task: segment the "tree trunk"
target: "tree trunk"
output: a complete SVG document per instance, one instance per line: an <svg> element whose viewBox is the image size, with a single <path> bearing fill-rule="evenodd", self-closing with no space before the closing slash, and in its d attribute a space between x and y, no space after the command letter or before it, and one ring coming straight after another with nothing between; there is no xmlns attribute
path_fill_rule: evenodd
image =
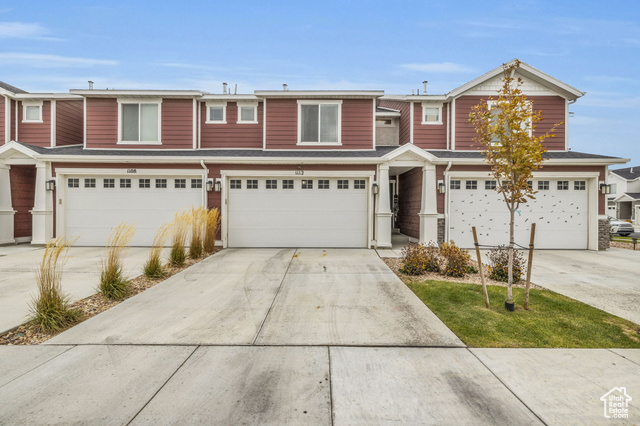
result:
<svg viewBox="0 0 640 426"><path fill-rule="evenodd" d="M508 275L507 298L507 303L512 304L513 302L512 286L513 284L513 255L514 245L515 221L514 208L510 208L510 226L509 235L508 258Z"/></svg>

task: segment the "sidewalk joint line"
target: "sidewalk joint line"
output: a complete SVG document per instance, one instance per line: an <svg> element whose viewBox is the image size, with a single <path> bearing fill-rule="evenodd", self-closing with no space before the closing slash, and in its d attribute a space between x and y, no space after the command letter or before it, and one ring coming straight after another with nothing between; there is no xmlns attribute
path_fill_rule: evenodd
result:
<svg viewBox="0 0 640 426"><path fill-rule="evenodd" d="M41 363L16 377L6 383L0 385L0 389L1 388L9 384L31 372L39 368L45 364L53 360L69 351L77 346L78 345L70 345L72 346L49 359L45 360ZM63 346L69 346L67 345L60 345Z"/></svg>

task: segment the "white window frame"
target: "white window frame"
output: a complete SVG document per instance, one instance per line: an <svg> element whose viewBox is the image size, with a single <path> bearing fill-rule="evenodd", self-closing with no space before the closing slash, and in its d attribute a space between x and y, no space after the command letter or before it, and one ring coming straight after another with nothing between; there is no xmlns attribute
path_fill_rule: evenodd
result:
<svg viewBox="0 0 640 426"><path fill-rule="evenodd" d="M298 126L297 145L324 146L338 146L342 145L341 133L342 125L342 100L327 100L323 101L313 100L298 100ZM321 141L315 142L302 142L302 105L324 105L337 105L338 109L337 126L337 142L325 142ZM320 127L319 129L319 135L321 134Z"/></svg>
<svg viewBox="0 0 640 426"><path fill-rule="evenodd" d="M22 109L23 107L22 116L22 123L43 123L43 101L22 101ZM38 119L32 120L27 119L27 107L38 107L39 114Z"/></svg>
<svg viewBox="0 0 640 426"><path fill-rule="evenodd" d="M497 100L487 100L487 106L490 112L497 104ZM528 129L529 136L532 136L532 132L533 130L531 124L529 122ZM532 111L533 106L533 102L529 100L527 102L530 111ZM497 140L496 142L493 143L497 143Z"/></svg>
<svg viewBox="0 0 640 426"><path fill-rule="evenodd" d="M128 145L162 145L162 135L161 131L162 113L161 107L162 105L162 98L117 98L118 106L118 140L117 144ZM122 132L123 130L122 125L123 104L157 104L158 108L157 127L158 125L158 141L122 141Z"/></svg>
<svg viewBox="0 0 640 426"><path fill-rule="evenodd" d="M422 105L422 120L421 125L442 125L443 123L442 117L443 109L443 103L439 103L423 102ZM425 112L426 108L438 109L438 121L427 121Z"/></svg>
<svg viewBox="0 0 640 426"><path fill-rule="evenodd" d="M237 124L258 124L258 102L237 102ZM241 108L253 108L254 112L254 120L250 121L243 121L241 117Z"/></svg>
<svg viewBox="0 0 640 426"><path fill-rule="evenodd" d="M205 124L227 124L226 118L227 120L226 112L227 102L206 102L206 119ZM211 116L211 108L213 107L222 108L223 114L223 120L213 120Z"/></svg>

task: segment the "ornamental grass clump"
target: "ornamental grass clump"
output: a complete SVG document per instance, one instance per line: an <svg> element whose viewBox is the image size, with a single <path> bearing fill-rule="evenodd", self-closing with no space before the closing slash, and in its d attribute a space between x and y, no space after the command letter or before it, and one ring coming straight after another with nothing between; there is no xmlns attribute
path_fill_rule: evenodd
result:
<svg viewBox="0 0 640 426"><path fill-rule="evenodd" d="M499 246L493 249L488 253L489 263L488 270L490 278L497 281L505 282L509 281L508 267L509 261L509 254L507 246ZM520 281L525 271L525 260L521 252L517 250L513 250L513 283L516 283Z"/></svg>
<svg viewBox="0 0 640 426"><path fill-rule="evenodd" d="M61 282L64 265L66 263L68 250L72 243L63 236L59 236L46 245L41 264L36 271L36 276L38 292L30 304L31 320L38 330L42 332L56 332L68 327L79 321L81 317L80 311L69 307L69 298L62 293Z"/></svg>
<svg viewBox="0 0 640 426"><path fill-rule="evenodd" d="M172 241L169 259L171 265L180 267L184 265L187 256L186 249L185 249L191 223L190 215L188 211L186 212L177 212L171 225Z"/></svg>
<svg viewBox="0 0 640 426"><path fill-rule="evenodd" d="M112 231L107 241L106 246L108 250L107 255L102 261L102 267L100 277L99 291L106 297L113 300L123 299L128 293L130 288L130 282L124 275L122 260L123 255L135 234L136 228L134 224L119 223Z"/></svg>
<svg viewBox="0 0 640 426"><path fill-rule="evenodd" d="M157 232L154 238L152 247L149 253L148 259L144 265L143 271L146 276L150 278L155 278L162 277L164 273L162 266L161 258L162 250L165 244L171 235L171 224L163 224Z"/></svg>
<svg viewBox="0 0 640 426"><path fill-rule="evenodd" d="M210 254L214 252L215 246L216 236L219 228L220 222L220 214L218 208L214 208L206 212L205 225L204 239L204 243L203 248L205 253Z"/></svg>
<svg viewBox="0 0 640 426"><path fill-rule="evenodd" d="M443 260L443 264L442 273L447 276L456 277L464 277L467 272L467 268L470 261L470 256L466 250L459 248L452 240L449 243L445 242L440 246L440 254Z"/></svg>
<svg viewBox="0 0 640 426"><path fill-rule="evenodd" d="M206 219L207 211L205 207L194 208L192 207L189 212L191 228L189 251L189 258L197 259L203 256L203 242L205 233Z"/></svg>

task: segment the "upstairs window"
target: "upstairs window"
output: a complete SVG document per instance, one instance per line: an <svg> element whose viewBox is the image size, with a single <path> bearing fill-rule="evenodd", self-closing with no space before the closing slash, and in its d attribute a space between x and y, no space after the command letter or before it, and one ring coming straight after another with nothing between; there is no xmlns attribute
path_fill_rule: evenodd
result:
<svg viewBox="0 0 640 426"><path fill-rule="evenodd" d="M337 145L341 144L341 128L340 124L341 118L341 102L331 101L322 102L316 101L298 101L299 106L298 139L298 144L328 144Z"/></svg>
<svg viewBox="0 0 640 426"><path fill-rule="evenodd" d="M43 121L42 111L43 103L42 101L22 101L23 108L23 112L22 123L42 123Z"/></svg>
<svg viewBox="0 0 640 426"><path fill-rule="evenodd" d="M140 102L127 100L119 100L120 110L120 127L119 132L120 138L119 143L160 144L160 100Z"/></svg>
<svg viewBox="0 0 640 426"><path fill-rule="evenodd" d="M492 114L491 123L494 126L497 122L497 116L501 110L498 106L496 100L490 100L486 102ZM522 124L521 128L523 132L527 132L530 137L532 134L532 124L530 119ZM492 141L494 145L499 143L500 141L498 137L494 135ZM527 100L528 107L531 112L532 106L532 102Z"/></svg>
<svg viewBox="0 0 640 426"><path fill-rule="evenodd" d="M443 103L438 103L422 102L422 125L429 125L433 124L435 125L442 124L442 115Z"/></svg>
<svg viewBox="0 0 640 426"><path fill-rule="evenodd" d="M254 103L238 102L238 118L237 123L252 124L258 124L257 115L257 110L258 104Z"/></svg>
<svg viewBox="0 0 640 426"><path fill-rule="evenodd" d="M226 124L226 102L207 102L206 105L207 108L206 123L211 124Z"/></svg>

